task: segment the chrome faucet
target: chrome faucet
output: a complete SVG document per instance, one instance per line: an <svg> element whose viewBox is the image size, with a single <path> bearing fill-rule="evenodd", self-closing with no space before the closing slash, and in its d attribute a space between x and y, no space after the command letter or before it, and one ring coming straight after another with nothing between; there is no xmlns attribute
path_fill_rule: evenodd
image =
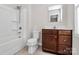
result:
<svg viewBox="0 0 79 59"><path fill-rule="evenodd" d="M56 29L56 26L52 27L55 29Z"/></svg>

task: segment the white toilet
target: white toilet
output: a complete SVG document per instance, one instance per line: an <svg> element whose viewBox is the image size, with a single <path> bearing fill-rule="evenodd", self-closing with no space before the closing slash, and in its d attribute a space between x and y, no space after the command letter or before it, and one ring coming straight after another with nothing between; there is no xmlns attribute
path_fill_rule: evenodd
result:
<svg viewBox="0 0 79 59"><path fill-rule="evenodd" d="M38 43L39 35L38 31L33 31L33 37L32 38L27 40L28 52L28 54L32 54L36 51L38 47Z"/></svg>

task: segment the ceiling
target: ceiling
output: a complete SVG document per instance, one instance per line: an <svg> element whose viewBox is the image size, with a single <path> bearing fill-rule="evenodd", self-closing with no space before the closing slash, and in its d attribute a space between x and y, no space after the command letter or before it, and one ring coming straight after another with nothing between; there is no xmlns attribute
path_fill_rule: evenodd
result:
<svg viewBox="0 0 79 59"><path fill-rule="evenodd" d="M3 4L5 5L12 8L17 8L15 7L19 6L27 7L27 4Z"/></svg>
<svg viewBox="0 0 79 59"><path fill-rule="evenodd" d="M12 8L17 8L15 7L20 6L27 7L29 5L33 5L31 4L2 4ZM54 5L58 5L56 4L45 4L49 6ZM35 5L35 4L34 3L34 5ZM37 5L38 5L38 4L37 3Z"/></svg>

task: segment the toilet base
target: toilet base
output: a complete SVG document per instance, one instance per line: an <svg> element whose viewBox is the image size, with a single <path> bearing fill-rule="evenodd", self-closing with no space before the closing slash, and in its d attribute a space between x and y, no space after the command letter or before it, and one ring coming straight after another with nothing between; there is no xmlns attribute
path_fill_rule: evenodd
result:
<svg viewBox="0 0 79 59"><path fill-rule="evenodd" d="M38 47L37 45L33 46L28 46L28 54L34 54Z"/></svg>

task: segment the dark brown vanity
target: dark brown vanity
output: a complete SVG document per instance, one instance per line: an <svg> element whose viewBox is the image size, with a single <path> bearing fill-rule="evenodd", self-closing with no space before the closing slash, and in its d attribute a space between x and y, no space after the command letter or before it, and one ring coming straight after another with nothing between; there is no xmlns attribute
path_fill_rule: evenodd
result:
<svg viewBox="0 0 79 59"><path fill-rule="evenodd" d="M42 29L42 50L45 51L58 54L65 55L72 55L72 30L56 29Z"/></svg>

